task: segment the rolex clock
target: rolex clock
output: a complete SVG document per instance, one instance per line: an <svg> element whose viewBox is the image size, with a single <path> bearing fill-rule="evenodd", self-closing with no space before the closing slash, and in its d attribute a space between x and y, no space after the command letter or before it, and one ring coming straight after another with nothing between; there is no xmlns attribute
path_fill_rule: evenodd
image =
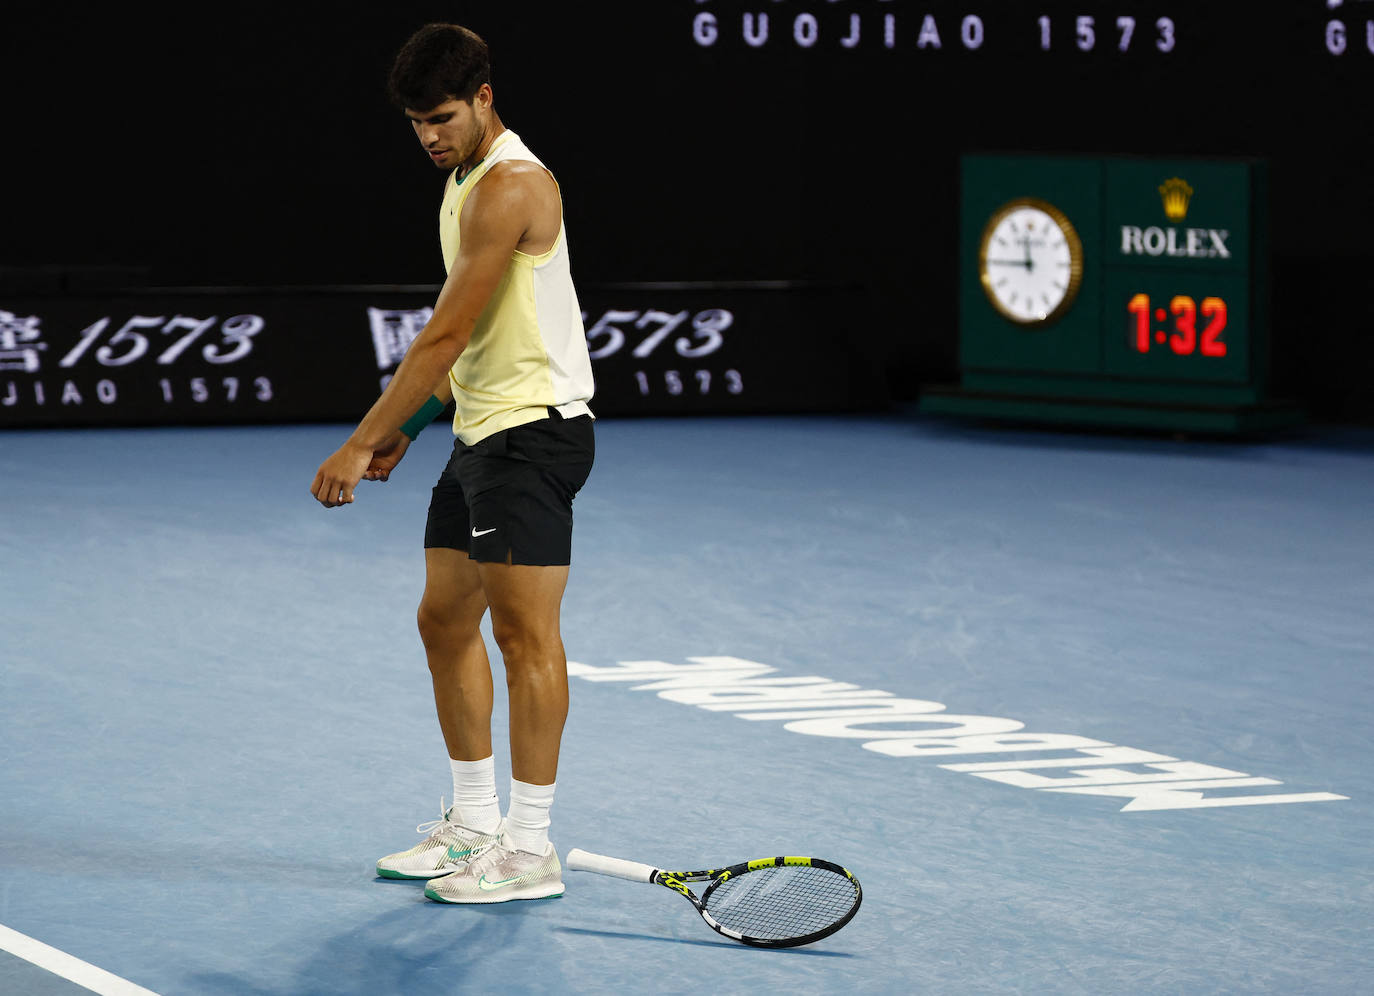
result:
<svg viewBox="0 0 1374 996"><path fill-rule="evenodd" d="M1077 232L1067 215L1049 202L1036 197L1019 197L1004 204L990 216L979 244L978 271L983 290L995 310L1008 320L1021 326L1052 322L1075 303L1083 273L1083 247Z"/></svg>
<svg viewBox="0 0 1374 996"><path fill-rule="evenodd" d="M962 158L959 227L959 384L922 385L921 408L930 411L1031 421L1225 432L1273 427L1301 420L1296 406L1269 397L1268 256L1265 164L1254 160L979 155Z"/></svg>

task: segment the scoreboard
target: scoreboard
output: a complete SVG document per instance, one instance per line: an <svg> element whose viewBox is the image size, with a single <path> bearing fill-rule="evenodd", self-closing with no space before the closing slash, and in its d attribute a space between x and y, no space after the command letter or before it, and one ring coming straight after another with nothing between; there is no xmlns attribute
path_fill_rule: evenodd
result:
<svg viewBox="0 0 1374 996"><path fill-rule="evenodd" d="M1167 159L1120 157L966 156L961 165L959 320L959 384L926 386L920 404L928 411L1021 419L1225 432L1275 427L1301 418L1296 406L1269 397L1270 346L1266 164L1259 160Z"/></svg>

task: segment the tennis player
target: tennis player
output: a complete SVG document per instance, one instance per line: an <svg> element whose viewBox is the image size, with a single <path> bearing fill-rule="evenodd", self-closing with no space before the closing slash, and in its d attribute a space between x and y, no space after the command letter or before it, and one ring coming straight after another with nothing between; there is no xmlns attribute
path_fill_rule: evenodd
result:
<svg viewBox="0 0 1374 996"><path fill-rule="evenodd" d="M438 228L447 277L429 322L411 345L391 382L342 447L322 463L312 484L312 495L328 509L352 503L359 480L385 481L421 427L454 401L454 451L433 492L425 534L426 584L417 617L452 773L453 800L438 820L417 828L427 839L377 862L379 876L428 880L426 896L447 903L487 903L561 895L561 864L548 836L561 737L568 707L566 660L560 634L560 605L569 573L573 501L593 464L592 369L570 267L559 188L551 174L494 110L487 44L460 25L432 24L417 31L396 55L389 88L434 166L448 173ZM493 675L479 626L486 612L504 664L510 708L511 791L503 820L496 790L491 727Z"/></svg>

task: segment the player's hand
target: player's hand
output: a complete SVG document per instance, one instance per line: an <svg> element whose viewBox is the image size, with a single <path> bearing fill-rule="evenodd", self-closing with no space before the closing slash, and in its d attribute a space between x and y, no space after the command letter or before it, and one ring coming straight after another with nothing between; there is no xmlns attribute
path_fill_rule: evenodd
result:
<svg viewBox="0 0 1374 996"><path fill-rule="evenodd" d="M387 482L390 473L400 461L407 450L411 440L408 436L398 430L391 438L373 453L370 461L363 475L363 480Z"/></svg>
<svg viewBox="0 0 1374 996"><path fill-rule="evenodd" d="M331 508L354 502L353 490L367 469L373 457L373 451L349 441L322 463L311 486L312 495L327 508Z"/></svg>

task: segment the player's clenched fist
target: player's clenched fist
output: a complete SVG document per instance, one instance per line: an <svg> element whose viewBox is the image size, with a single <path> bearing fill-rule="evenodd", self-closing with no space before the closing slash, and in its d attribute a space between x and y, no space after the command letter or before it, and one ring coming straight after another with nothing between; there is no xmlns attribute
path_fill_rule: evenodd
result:
<svg viewBox="0 0 1374 996"><path fill-rule="evenodd" d="M371 449L349 442L325 460L318 470L311 487L311 493L324 507L331 508L354 502L353 492L372 460L373 453Z"/></svg>

